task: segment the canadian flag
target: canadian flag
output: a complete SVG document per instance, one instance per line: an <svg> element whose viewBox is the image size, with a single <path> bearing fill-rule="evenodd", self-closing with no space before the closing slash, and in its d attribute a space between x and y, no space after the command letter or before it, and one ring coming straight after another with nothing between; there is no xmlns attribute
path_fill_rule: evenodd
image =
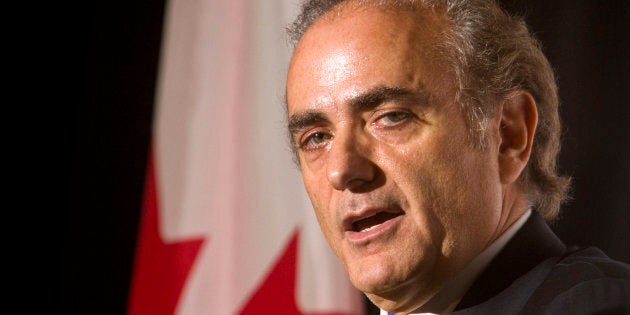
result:
<svg viewBox="0 0 630 315"><path fill-rule="evenodd" d="M128 315L195 314L364 314L361 296L351 285L344 270L322 237L303 187L298 168L293 164L285 133L284 82L290 51L283 30L299 8L297 1L197 0L174 0L167 3L151 152L149 156L144 203L128 308Z"/></svg>

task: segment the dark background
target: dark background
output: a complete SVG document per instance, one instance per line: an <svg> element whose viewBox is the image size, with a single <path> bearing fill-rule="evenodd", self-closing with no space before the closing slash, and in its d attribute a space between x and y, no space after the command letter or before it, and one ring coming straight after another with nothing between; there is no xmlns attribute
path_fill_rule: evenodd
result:
<svg viewBox="0 0 630 315"><path fill-rule="evenodd" d="M75 114L70 207L64 231L63 269L59 303L63 314L125 314L141 205L145 167L150 139L154 96L165 2L161 1L97 1L86 7L77 24L82 34L77 54L83 71L80 80L81 103ZM612 257L630 263L630 165L630 34L630 1L540 0L502 1L507 9L524 16L531 28L543 43L545 52L557 71L562 105L561 113L564 124L564 140L560 160L561 173L573 176L573 200L564 206L560 219L553 228L567 244L596 245Z"/></svg>

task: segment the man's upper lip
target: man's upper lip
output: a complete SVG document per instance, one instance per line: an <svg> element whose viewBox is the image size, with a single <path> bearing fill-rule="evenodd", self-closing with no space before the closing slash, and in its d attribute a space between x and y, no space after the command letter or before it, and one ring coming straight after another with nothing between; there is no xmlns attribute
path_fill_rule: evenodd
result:
<svg viewBox="0 0 630 315"><path fill-rule="evenodd" d="M368 218L375 215L380 212L386 212L388 213L401 214L405 212L401 209L396 207L395 208L389 207L367 207L357 211L351 212L347 212L344 216L342 222L342 226L344 231L353 231L353 224L358 221L364 219Z"/></svg>

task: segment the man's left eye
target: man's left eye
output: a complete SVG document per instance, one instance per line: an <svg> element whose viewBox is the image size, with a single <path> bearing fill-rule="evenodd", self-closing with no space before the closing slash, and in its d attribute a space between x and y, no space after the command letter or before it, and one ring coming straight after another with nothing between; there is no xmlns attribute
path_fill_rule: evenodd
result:
<svg viewBox="0 0 630 315"><path fill-rule="evenodd" d="M390 125L394 125L401 122L408 118L409 118L410 114L403 112L391 112L381 116L378 120L377 123L387 126Z"/></svg>

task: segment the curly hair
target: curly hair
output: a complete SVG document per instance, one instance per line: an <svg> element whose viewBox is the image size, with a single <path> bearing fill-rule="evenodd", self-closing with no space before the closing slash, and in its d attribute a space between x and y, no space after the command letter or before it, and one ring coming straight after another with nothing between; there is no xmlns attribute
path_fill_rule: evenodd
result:
<svg viewBox="0 0 630 315"><path fill-rule="evenodd" d="M303 3L301 12L287 30L290 42L295 46L309 27L321 16L337 7L342 3L351 2L359 6L371 6L410 10L427 8L445 15L450 24L443 33L440 44L436 48L454 73L457 87L455 100L466 117L470 135L477 147L483 150L486 146L486 132L488 119L494 115L500 100L507 97L513 90L527 90L534 98L539 116L530 159L519 180L527 192L530 205L549 222L557 218L560 206L568 197L570 177L557 175L557 159L560 147L561 124L558 110L559 104L557 87L553 70L543 53L539 42L528 29L523 19L509 14L493 0L310 0Z"/></svg>

